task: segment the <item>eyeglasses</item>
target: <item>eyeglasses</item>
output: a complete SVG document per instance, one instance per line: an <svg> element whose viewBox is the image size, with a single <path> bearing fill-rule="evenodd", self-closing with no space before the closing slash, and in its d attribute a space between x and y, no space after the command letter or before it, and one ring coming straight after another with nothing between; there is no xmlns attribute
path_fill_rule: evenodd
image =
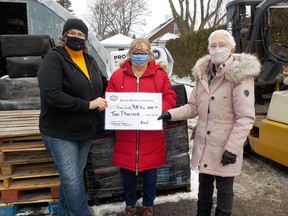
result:
<svg viewBox="0 0 288 216"><path fill-rule="evenodd" d="M81 39L86 39L86 37L82 32L78 32L70 31L67 33L67 36L72 37L77 37Z"/></svg>
<svg viewBox="0 0 288 216"><path fill-rule="evenodd" d="M145 49L144 47L140 48L135 48L132 52L132 54L137 54L135 55L140 54L149 54L149 49Z"/></svg>
<svg viewBox="0 0 288 216"><path fill-rule="evenodd" d="M132 54L137 55L148 55L148 53L146 52L132 52Z"/></svg>

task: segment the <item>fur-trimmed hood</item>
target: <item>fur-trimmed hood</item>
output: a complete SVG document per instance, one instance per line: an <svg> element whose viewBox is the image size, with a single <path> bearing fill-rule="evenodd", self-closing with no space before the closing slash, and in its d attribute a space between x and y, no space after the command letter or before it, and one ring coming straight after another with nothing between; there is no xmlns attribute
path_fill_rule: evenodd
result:
<svg viewBox="0 0 288 216"><path fill-rule="evenodd" d="M235 83L239 83L243 80L248 77L252 77L254 78L258 77L261 71L261 64L257 57L251 54L243 53L239 54L233 54L226 62L230 61L229 60L233 62L229 69L225 72L225 79ZM210 56L206 55L198 60L195 65L192 69L192 73L196 80L198 80L201 75L201 71L203 71L204 70L199 70L199 68L206 68L205 72L207 73L207 68L211 62ZM230 58L234 58L232 59L230 60Z"/></svg>

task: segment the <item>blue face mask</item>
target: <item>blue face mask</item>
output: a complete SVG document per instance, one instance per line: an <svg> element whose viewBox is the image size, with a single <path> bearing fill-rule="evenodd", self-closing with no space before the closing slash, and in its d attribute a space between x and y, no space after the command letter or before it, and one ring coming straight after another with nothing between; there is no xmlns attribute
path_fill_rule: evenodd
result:
<svg viewBox="0 0 288 216"><path fill-rule="evenodd" d="M131 58L131 60L135 65L140 66L145 65L143 64L147 63L148 59L148 54L146 53L132 53Z"/></svg>

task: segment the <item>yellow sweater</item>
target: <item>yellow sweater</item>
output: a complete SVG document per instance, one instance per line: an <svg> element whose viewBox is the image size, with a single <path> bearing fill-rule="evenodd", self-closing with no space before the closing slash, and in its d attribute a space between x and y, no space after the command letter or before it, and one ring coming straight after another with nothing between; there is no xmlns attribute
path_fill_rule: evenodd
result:
<svg viewBox="0 0 288 216"><path fill-rule="evenodd" d="M80 68L86 77L90 80L90 75L89 75L85 61L84 54L83 56L83 52L82 50L78 51L75 51L71 49L66 46L65 47L65 48L69 54L74 63Z"/></svg>

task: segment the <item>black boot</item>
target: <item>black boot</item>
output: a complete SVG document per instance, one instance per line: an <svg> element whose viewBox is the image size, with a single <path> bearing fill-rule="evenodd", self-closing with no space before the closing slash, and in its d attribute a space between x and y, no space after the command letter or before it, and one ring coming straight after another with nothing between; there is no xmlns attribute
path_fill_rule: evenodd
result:
<svg viewBox="0 0 288 216"><path fill-rule="evenodd" d="M212 202L206 203L207 202L198 201L197 204L197 215L195 216L209 216L211 215L211 211L213 203Z"/></svg>
<svg viewBox="0 0 288 216"><path fill-rule="evenodd" d="M228 213L224 212L217 208L216 207L215 216L231 216L232 214L233 213Z"/></svg>

